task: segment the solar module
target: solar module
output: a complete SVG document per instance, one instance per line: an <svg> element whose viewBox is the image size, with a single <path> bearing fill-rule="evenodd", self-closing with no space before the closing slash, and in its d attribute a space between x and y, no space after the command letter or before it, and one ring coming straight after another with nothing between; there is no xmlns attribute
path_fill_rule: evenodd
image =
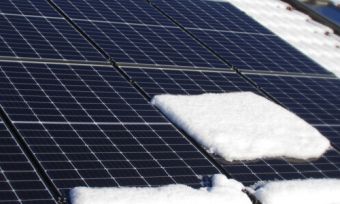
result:
<svg viewBox="0 0 340 204"><path fill-rule="evenodd" d="M22 204L37 203L56 204L50 192L46 188L40 177L37 173L33 167L31 163L23 152L18 144L13 137L9 132L1 120L0 122L0 192L0 203Z"/></svg>
<svg viewBox="0 0 340 204"><path fill-rule="evenodd" d="M1 26L0 33L0 57L30 58L34 58L54 60L71 60L94 61L103 61L105 60L101 54L93 47L64 19L45 2L45 4L35 2L35 4L25 0L14 3L11 1L2 1L1 4L0 22ZM42 12L34 5L40 5ZM50 16L43 16L46 12Z"/></svg>
<svg viewBox="0 0 340 204"><path fill-rule="evenodd" d="M150 69L124 68L128 75L140 85L142 89L146 91L151 97L157 94L162 94L166 93L175 94L196 94L217 92L250 91L257 92L252 85L243 79L238 75L234 73L222 72L200 71L186 70ZM310 178L340 178L340 154L336 149L330 151L320 158L312 161L295 161L285 158L281 158L264 160L260 160L252 162L228 162L216 155L212 155L219 163L231 176L247 185L250 185L258 181L281 179ZM294 95L283 98L276 98L285 105L285 101L289 101ZM333 142L337 141L333 131L333 135L329 134L325 135ZM294 112L298 104L286 105ZM274 92L282 95L282 90ZM304 89L305 95L309 95ZM327 129L322 132L326 133Z"/></svg>
<svg viewBox="0 0 340 204"><path fill-rule="evenodd" d="M68 189L78 186L102 187L123 186L147 186L180 183L196 186L201 186L200 176L213 174L219 172L206 157L157 111L123 78L111 67L102 67L67 65L19 63L1 63L1 88L0 103L38 161L57 188L65 195Z"/></svg>
<svg viewBox="0 0 340 204"><path fill-rule="evenodd" d="M185 28L189 32L193 34L198 39L213 50L219 55L233 65L242 70L246 70L274 72L293 72L315 74L331 74L312 60L269 31L245 14L240 11L229 3L212 1L197 0L176 0L172 1L156 0L151 3L155 5Z"/></svg>
<svg viewBox="0 0 340 204"><path fill-rule="evenodd" d="M226 65L212 54L212 53L203 47L189 35L158 12L145 2L141 2L129 0L124 2L120 1L54 1L71 19L74 22L118 64L146 64L156 66L162 65L169 66L202 67L219 68L228 69Z"/></svg>

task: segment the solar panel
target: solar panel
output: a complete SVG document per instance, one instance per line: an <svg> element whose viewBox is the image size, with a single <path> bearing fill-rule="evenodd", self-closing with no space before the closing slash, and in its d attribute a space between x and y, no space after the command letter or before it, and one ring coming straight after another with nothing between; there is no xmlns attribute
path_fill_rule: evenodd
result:
<svg viewBox="0 0 340 204"><path fill-rule="evenodd" d="M228 66L215 57L211 52L202 47L199 43L162 15L145 2L134 1L130 0L124 1L86 1L80 0L78 1L54 1L84 32L111 56L113 60L120 64L146 64L155 66L159 65L174 66L197 67L205 67L222 68L227 69Z"/></svg>
<svg viewBox="0 0 340 204"><path fill-rule="evenodd" d="M176 0L172 1L156 0L151 2L184 27L201 41L230 63L240 69L257 71L282 72L292 72L316 74L329 74L329 72L266 29L249 17L230 4L225 2L206 1L200 0Z"/></svg>
<svg viewBox="0 0 340 204"><path fill-rule="evenodd" d="M39 176L32 166L28 159L23 152L13 137L9 132L1 120L0 122L0 192L0 203L15 203L19 204L37 203L56 204L52 197L51 193L49 192Z"/></svg>
<svg viewBox="0 0 340 204"><path fill-rule="evenodd" d="M71 60L94 61L103 61L105 60L97 50L93 47L64 19L45 2L35 2L35 4L27 0L21 1L16 1L15 4L7 0L1 2L0 25L1 23L0 36L0 56L4 57L27 58L34 58L54 60ZM48 14L50 16L44 16L44 14ZM39 8L34 5L39 5ZM40 9L45 12L40 12Z"/></svg>
<svg viewBox="0 0 340 204"><path fill-rule="evenodd" d="M128 75L140 85L142 89L146 91L151 97L157 94L162 94L166 93L175 94L196 94L216 92L249 91L257 92L254 88L237 74L225 72L198 71L188 70L148 69L124 68ZM315 177L316 178L323 178L327 177L336 178L340 178L340 153L336 150L332 150L316 161L294 161L283 158L254 161L255 162L236 162L230 163L215 155L212 155L226 171L233 177L247 185L250 185L257 181L266 180L284 179L305 178ZM334 142L336 137L333 130L333 135L325 134ZM293 96L286 97L286 101L290 101ZM276 98L281 102L285 102L284 98ZM292 103L289 107L294 111L294 106ZM282 95L282 90L275 92ZM322 132L326 133L326 129Z"/></svg>
<svg viewBox="0 0 340 204"><path fill-rule="evenodd" d="M201 186L200 176L213 174L219 172L203 154L150 105L134 88L111 67L41 64L1 63L1 86L0 103L39 162L58 189L66 195L68 189L78 186L105 187L120 186L147 186L180 183L196 186Z"/></svg>

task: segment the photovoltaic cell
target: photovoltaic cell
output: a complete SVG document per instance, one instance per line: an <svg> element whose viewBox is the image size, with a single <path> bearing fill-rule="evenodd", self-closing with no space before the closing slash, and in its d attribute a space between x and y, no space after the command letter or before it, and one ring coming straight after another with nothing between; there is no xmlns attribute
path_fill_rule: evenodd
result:
<svg viewBox="0 0 340 204"><path fill-rule="evenodd" d="M229 3L223 2L197 0L177 0L171 1L157 0L152 2L163 11L184 27L201 41L230 63L240 69L258 71L295 72L304 73L331 74L312 60L272 33L245 14L240 11Z"/></svg>
<svg viewBox="0 0 340 204"><path fill-rule="evenodd" d="M104 61L105 60L101 54L97 51L64 19L45 2L45 4L40 4L40 2L35 2L35 4L27 0L15 2L7 1L1 1L0 25L1 23L0 34L0 56L13 57L22 57L46 59L67 60L100 61ZM43 15L48 13L48 17ZM35 5L40 5L39 8ZM43 12L40 12L40 8Z"/></svg>
<svg viewBox="0 0 340 204"><path fill-rule="evenodd" d="M48 204L56 203L52 198L51 194L41 180L37 173L33 168L32 165L10 133L2 122L0 122L0 203L17 204L31 204L35 203Z"/></svg>
<svg viewBox="0 0 340 204"><path fill-rule="evenodd" d="M146 69L124 68L128 75L140 85L142 89L146 91L151 97L157 94L162 94L166 93L175 94L196 94L216 92L250 91L257 92L254 88L236 74L219 72L197 71ZM324 178L328 177L333 178L340 178L340 153L336 150L331 150L322 157L313 161L294 161L283 158L260 160L252 162L236 162L230 163L215 155L212 155L226 171L233 177L247 185L252 184L257 181L266 180L304 178ZM322 128L326 136L333 142L337 141L335 134L336 129L330 129ZM290 104L288 107L294 111L294 107L299 105ZM286 98L286 101L290 100L292 96ZM284 90L276 91L278 94ZM307 91L305 95L310 95ZM281 101L282 98L276 98ZM327 132L332 134L326 134Z"/></svg>
<svg viewBox="0 0 340 204"><path fill-rule="evenodd" d="M200 175L209 175L219 172L198 149L197 149L139 94L111 67L99 67L67 65L2 63L1 76L1 96L0 103L48 175L57 188L66 195L68 189L78 186L102 187L123 186L154 186L175 183L182 183L197 187L201 185Z"/></svg>
<svg viewBox="0 0 340 204"><path fill-rule="evenodd" d="M214 56L211 52L204 48L190 36L145 2L141 1L90 1L79 0L75 1L54 1L69 17L88 35L101 47L119 64L125 63L157 65L181 66L196 67L210 67L227 69L228 66Z"/></svg>

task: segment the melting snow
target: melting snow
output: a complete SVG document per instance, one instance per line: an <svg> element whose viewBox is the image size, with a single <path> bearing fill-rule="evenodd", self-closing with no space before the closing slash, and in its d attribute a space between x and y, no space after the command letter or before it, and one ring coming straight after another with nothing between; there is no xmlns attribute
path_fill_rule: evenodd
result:
<svg viewBox="0 0 340 204"><path fill-rule="evenodd" d="M250 200L246 194L242 192L243 185L235 180L229 179L222 175L214 175L212 179L213 188L206 188L194 189L188 186L177 184L160 187L137 187L93 188L79 187L72 189L70 195L72 204L132 204L136 203L141 204L186 204L190 203L201 204L205 204L209 203L220 204L226 203L233 204L251 204Z"/></svg>
<svg viewBox="0 0 340 204"><path fill-rule="evenodd" d="M340 204L340 180L334 179L307 179L305 180L276 181L254 185L256 186L252 187L258 189L253 193L262 204L299 204L303 203L314 204Z"/></svg>
<svg viewBox="0 0 340 204"><path fill-rule="evenodd" d="M295 47L331 72L340 77L340 68L339 64L340 58L340 37L334 34L333 30L313 20L307 15L293 9L290 5L279 0L223 0L229 2L245 12L250 16ZM339 0L334 1L339 3Z"/></svg>
<svg viewBox="0 0 340 204"><path fill-rule="evenodd" d="M301 159L307 159L320 157L330 146L330 142L314 128L299 117L265 98L250 92L235 92L233 93L213 94L191 95L158 95L153 98L152 104L159 108L167 117L185 131L193 138L211 152L221 156L228 161L239 160L251 160L263 158L281 157L285 157Z"/></svg>

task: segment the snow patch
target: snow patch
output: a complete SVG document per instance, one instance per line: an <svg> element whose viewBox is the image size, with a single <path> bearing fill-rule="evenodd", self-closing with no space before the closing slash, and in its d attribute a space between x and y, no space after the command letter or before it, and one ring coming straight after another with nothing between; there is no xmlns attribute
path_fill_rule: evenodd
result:
<svg viewBox="0 0 340 204"><path fill-rule="evenodd" d="M300 159L308 159L320 157L330 146L330 142L313 127L299 117L265 98L250 92L235 92L233 93L190 95L157 95L152 100L152 104L158 108L173 122L185 131L193 138L212 153L218 154L228 161L241 160L253 160L263 158L284 157Z"/></svg>
<svg viewBox="0 0 340 204"><path fill-rule="evenodd" d="M340 179L307 179L305 180L276 181L271 182L261 183L252 187L256 189L254 194L259 201L263 204L288 204L286 203L295 204L307 203L310 204L340 204Z"/></svg>
<svg viewBox="0 0 340 204"><path fill-rule="evenodd" d="M226 203L233 204L251 204L250 200L246 194L242 192L243 185L235 180L229 179L222 175L214 175L212 179L212 188L205 188L195 189L185 185L176 184L160 187L125 187L103 188L96 188L78 187L71 190L70 195L72 204L131 204L135 203L142 204L186 204L190 203L201 204L205 204L209 203L220 204Z"/></svg>

